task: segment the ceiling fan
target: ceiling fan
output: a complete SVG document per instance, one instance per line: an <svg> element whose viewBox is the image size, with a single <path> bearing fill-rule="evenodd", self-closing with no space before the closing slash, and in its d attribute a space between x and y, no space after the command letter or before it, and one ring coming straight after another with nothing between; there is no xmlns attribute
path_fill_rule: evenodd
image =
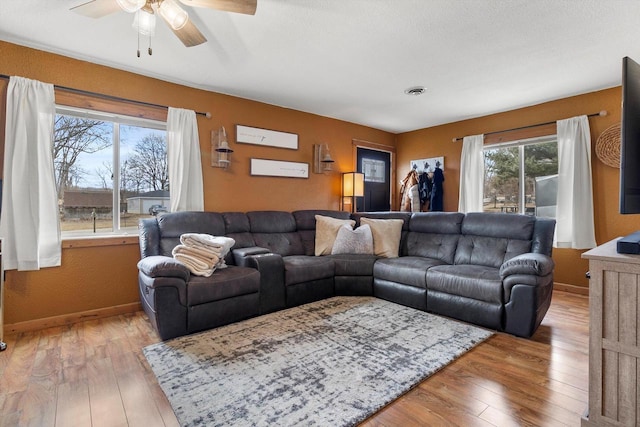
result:
<svg viewBox="0 0 640 427"><path fill-rule="evenodd" d="M160 15L174 33L186 47L196 46L207 41L207 40L189 18L188 13L174 0L92 0L69 9L75 12L93 18L99 18L122 10L135 14L133 27L142 35L153 35L155 28L155 18L156 14ZM184 5L196 7L210 8L219 10L244 14L254 15L257 7L257 0L178 0Z"/></svg>

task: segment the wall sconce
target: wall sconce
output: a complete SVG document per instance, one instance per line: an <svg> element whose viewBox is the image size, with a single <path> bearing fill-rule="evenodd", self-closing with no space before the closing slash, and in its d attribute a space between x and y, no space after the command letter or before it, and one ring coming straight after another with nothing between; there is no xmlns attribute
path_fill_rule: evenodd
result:
<svg viewBox="0 0 640 427"><path fill-rule="evenodd" d="M344 210L346 204L350 204L350 212L356 212L356 197L364 197L364 181L365 175L362 173L354 172L342 173L342 209Z"/></svg>
<svg viewBox="0 0 640 427"><path fill-rule="evenodd" d="M230 163L230 154L234 152L229 146L225 128L221 127L220 129L212 131L211 142L212 147L211 158L211 166L214 167L227 168Z"/></svg>
<svg viewBox="0 0 640 427"><path fill-rule="evenodd" d="M331 157L328 146L327 144L314 144L314 152L313 163L314 167L313 172L317 174L328 172L332 170L332 165L334 161Z"/></svg>

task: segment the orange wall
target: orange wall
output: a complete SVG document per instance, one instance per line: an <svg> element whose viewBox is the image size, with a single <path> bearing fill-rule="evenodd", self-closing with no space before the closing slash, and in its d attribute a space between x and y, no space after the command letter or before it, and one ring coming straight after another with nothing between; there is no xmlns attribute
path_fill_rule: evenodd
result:
<svg viewBox="0 0 640 427"><path fill-rule="evenodd" d="M593 141L606 128L620 119L620 88L597 92L517 110L397 135L354 124L220 94L199 90L7 43L0 41L0 73L31 78L60 85L152 103L212 112L212 119L198 117L205 187L205 209L217 211L244 211L262 209L292 210L313 208L339 209L339 174L310 175L309 179L249 177L249 161L250 157L312 162L313 143L329 143L336 171L353 170L352 138L397 147L397 176L400 180L408 170L410 160L445 155L445 211L457 210L459 166L461 142L453 143L451 138L524 126L607 109L609 116L590 119ZM137 244L107 246L64 248L61 267L32 272L8 271L6 277L5 322L8 324L137 302L137 262L139 255ZM640 228L638 215L622 216L618 214L618 171L599 162L594 154L593 165L596 229L598 244ZM241 124L295 133L299 134L299 150L290 150L235 143L234 124ZM556 281L583 287L587 285L584 275L589 266L580 257L581 251L556 249L553 254L557 264ZM233 150L231 167L227 170L210 167L210 132L225 125Z"/></svg>
<svg viewBox="0 0 640 427"><path fill-rule="evenodd" d="M397 143L398 167L398 176L403 177L409 170L411 160L431 157L444 156L445 171L444 196L444 207L446 211L457 211L462 141L452 142L453 138L498 131L563 119L579 115L595 113L605 109L609 114L604 117L593 117L589 119L592 141L592 164L596 235L597 243L602 244L616 237L628 234L640 228L640 215L619 215L618 210L619 169L610 167L598 160L595 154L595 144L599 135L608 127L620 121L621 107L620 87L618 87L511 111L415 131L398 135ZM588 286L585 274L588 269L588 263L580 257L584 251L565 249L554 249L553 257L556 263L555 278L556 282L578 286L584 288Z"/></svg>
<svg viewBox="0 0 640 427"><path fill-rule="evenodd" d="M7 43L0 41L0 73L30 78L63 86L141 101L212 113L212 120L198 116L205 189L205 209L215 211L323 209L339 209L340 171L353 171L352 138L394 147L396 135L367 127L297 111L174 84L94 64ZM8 271L6 277L5 320L8 324L137 302L137 263L139 252L137 244L111 246L63 248L62 266L34 272ZM328 143L334 160L334 173L320 174L310 173L309 179L249 177L249 162L252 157L312 163L313 144ZM246 144L235 144L235 123L299 134L299 150L278 149ZM211 131L225 125L234 151L231 157L232 163L228 170L211 167L210 140Z"/></svg>

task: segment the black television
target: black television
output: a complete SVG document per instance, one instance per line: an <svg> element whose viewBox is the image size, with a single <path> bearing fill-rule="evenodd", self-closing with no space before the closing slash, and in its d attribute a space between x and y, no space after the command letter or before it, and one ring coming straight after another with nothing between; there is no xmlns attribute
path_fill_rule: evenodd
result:
<svg viewBox="0 0 640 427"><path fill-rule="evenodd" d="M640 65L628 57L624 57L622 67L622 98L620 172L620 202L619 213L624 214L640 214Z"/></svg>

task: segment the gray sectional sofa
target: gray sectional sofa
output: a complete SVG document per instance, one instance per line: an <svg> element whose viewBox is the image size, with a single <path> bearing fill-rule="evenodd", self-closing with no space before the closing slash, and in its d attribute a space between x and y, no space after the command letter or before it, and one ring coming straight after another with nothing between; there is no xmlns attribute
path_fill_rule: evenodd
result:
<svg viewBox="0 0 640 427"><path fill-rule="evenodd" d="M438 212L418 213L391 212L350 214L346 212L321 210L292 211L257 211L244 213L186 212L169 213L140 221L139 290L143 307L163 340L219 326L247 318L337 295L371 295L401 304L523 337L530 337L540 324L550 305L553 283L552 241L555 227L555 220L515 214L478 213L463 214ZM316 215L344 220L353 219L358 227L363 218L403 220L397 257L382 257L371 254L353 254L315 255ZM179 242L180 235L187 232L229 236L235 240L235 246L226 258L227 268L216 270L210 278L192 275L187 268L171 257L171 251Z"/></svg>

